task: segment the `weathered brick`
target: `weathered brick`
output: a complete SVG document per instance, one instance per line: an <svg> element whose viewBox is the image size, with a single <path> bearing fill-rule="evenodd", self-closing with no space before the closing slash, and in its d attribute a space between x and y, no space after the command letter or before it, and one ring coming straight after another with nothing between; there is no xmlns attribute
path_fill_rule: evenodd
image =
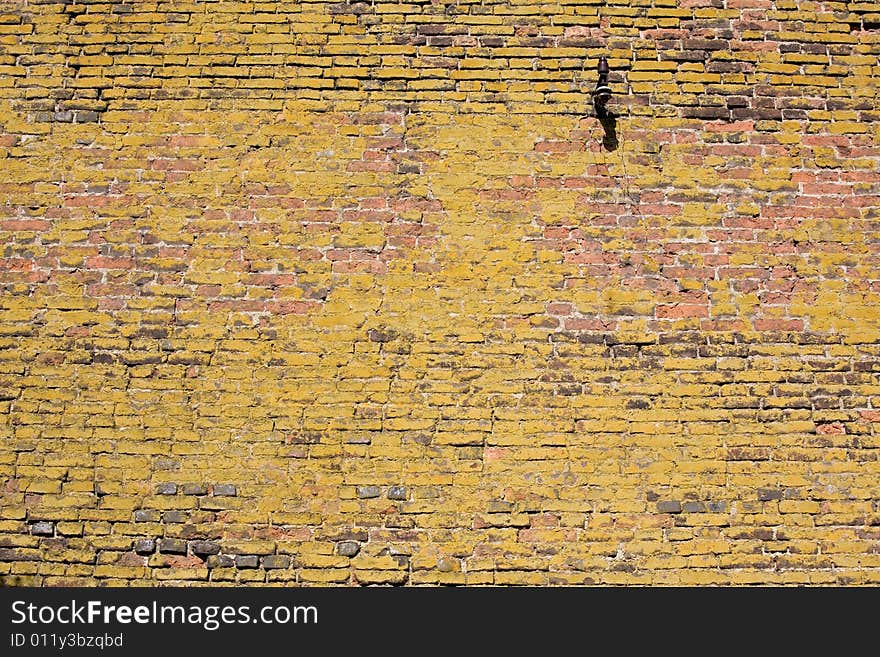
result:
<svg viewBox="0 0 880 657"><path fill-rule="evenodd" d="M213 487L213 496L237 496L237 489L235 485L229 484L215 484Z"/></svg>
<svg viewBox="0 0 880 657"><path fill-rule="evenodd" d="M758 490L758 499L762 501L768 501L779 500L783 499L783 491L778 489L767 488L763 488Z"/></svg>
<svg viewBox="0 0 880 657"><path fill-rule="evenodd" d="M187 554L187 541L179 539L163 538L159 540L159 550L161 553L174 554Z"/></svg>
<svg viewBox="0 0 880 657"><path fill-rule="evenodd" d="M259 567L259 557L255 555L239 555L235 557L235 564L237 568L250 569Z"/></svg>
<svg viewBox="0 0 880 657"><path fill-rule="evenodd" d="M407 489L402 486L391 486L388 490L387 495L388 499L393 500L407 500Z"/></svg>
<svg viewBox="0 0 880 657"><path fill-rule="evenodd" d="M286 555L269 555L262 558L262 566L266 569L279 569L288 568L290 565L290 557Z"/></svg>
<svg viewBox="0 0 880 657"><path fill-rule="evenodd" d="M673 513L673 514L682 512L682 505L680 501L661 501L657 503L657 511L660 513Z"/></svg>
<svg viewBox="0 0 880 657"><path fill-rule="evenodd" d="M46 521L40 521L32 524L30 528L31 530L31 534L38 536L53 536L55 532L55 523Z"/></svg>
<svg viewBox="0 0 880 657"><path fill-rule="evenodd" d="M340 556L353 557L357 555L360 550L360 545L354 541L343 541L337 544L337 552Z"/></svg>
<svg viewBox="0 0 880 657"><path fill-rule="evenodd" d="M229 555L212 555L207 557L206 564L211 568L233 568L235 565L235 559Z"/></svg>
<svg viewBox="0 0 880 657"><path fill-rule="evenodd" d="M190 549L194 555L201 556L217 555L220 551L220 546L218 543L211 541L192 541L190 544Z"/></svg>
<svg viewBox="0 0 880 657"><path fill-rule="evenodd" d="M356 491L359 498L364 498L366 499L379 497L381 493L381 489L377 486L369 485L371 486L359 486Z"/></svg>

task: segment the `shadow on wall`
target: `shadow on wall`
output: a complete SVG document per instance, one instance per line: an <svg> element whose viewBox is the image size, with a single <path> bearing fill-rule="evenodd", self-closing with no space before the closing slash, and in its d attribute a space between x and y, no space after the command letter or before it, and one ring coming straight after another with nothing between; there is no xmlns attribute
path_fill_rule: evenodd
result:
<svg viewBox="0 0 880 657"><path fill-rule="evenodd" d="M617 124L617 115L612 112L605 112L598 118L603 128L604 132L602 143L603 147L609 151L613 151L617 149L619 144L616 128Z"/></svg>

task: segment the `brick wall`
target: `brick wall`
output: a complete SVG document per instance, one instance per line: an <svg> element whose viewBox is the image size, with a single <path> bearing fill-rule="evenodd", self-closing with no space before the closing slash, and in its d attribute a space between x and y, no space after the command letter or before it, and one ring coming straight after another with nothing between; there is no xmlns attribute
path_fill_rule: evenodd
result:
<svg viewBox="0 0 880 657"><path fill-rule="evenodd" d="M663 0L528 2L85 2L4 0L0 6L0 571L4 584L245 583L547 584L880 583L880 101L880 4L795 0ZM590 103L597 58L604 53L612 66L612 117L599 122Z"/></svg>

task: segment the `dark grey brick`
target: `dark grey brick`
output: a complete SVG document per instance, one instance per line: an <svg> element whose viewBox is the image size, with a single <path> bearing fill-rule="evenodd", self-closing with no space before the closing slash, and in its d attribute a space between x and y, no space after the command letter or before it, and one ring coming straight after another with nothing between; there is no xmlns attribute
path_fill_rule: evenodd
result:
<svg viewBox="0 0 880 657"><path fill-rule="evenodd" d="M682 506L680 501L661 501L657 503L657 511L661 513L680 513L682 510Z"/></svg>
<svg viewBox="0 0 880 657"><path fill-rule="evenodd" d="M371 498L375 498L380 496L381 492L379 487L374 485L369 486L358 486L356 491L357 497L365 499Z"/></svg>
<svg viewBox="0 0 880 657"><path fill-rule="evenodd" d="M263 568L268 569L282 569L290 567L290 557L286 555L268 555L263 558Z"/></svg>
<svg viewBox="0 0 880 657"><path fill-rule="evenodd" d="M76 119L77 123L91 123L98 122L100 118L100 114L98 112L85 110L81 110L76 112Z"/></svg>
<svg viewBox="0 0 880 657"><path fill-rule="evenodd" d="M407 489L402 486L391 486L388 490L387 495L388 499L395 500L407 500Z"/></svg>
<svg viewBox="0 0 880 657"><path fill-rule="evenodd" d="M183 555L187 554L187 541L180 539L174 539L165 538L161 539L159 549L161 553L172 554L179 554Z"/></svg>
<svg viewBox="0 0 880 657"><path fill-rule="evenodd" d="M39 536L53 536L55 531L55 526L53 522L45 521L38 521L31 525L31 534Z"/></svg>
<svg viewBox="0 0 880 657"><path fill-rule="evenodd" d="M160 483L157 487L157 495L175 495L178 488L176 484L172 483Z"/></svg>
<svg viewBox="0 0 880 657"><path fill-rule="evenodd" d="M711 501L707 503L707 508L709 512L716 513L723 513L727 511L727 503L723 501Z"/></svg>
<svg viewBox="0 0 880 657"><path fill-rule="evenodd" d="M235 557L235 565L239 568L257 568L259 565L259 557L255 555L239 555Z"/></svg>
<svg viewBox="0 0 880 657"><path fill-rule="evenodd" d="M369 329L368 336L371 341L380 343L389 342L395 339L396 333L392 330Z"/></svg>
<svg viewBox="0 0 880 657"><path fill-rule="evenodd" d="M219 554L220 546L218 543L211 541L201 541L191 541L190 546L193 554L200 556L206 556Z"/></svg>
<svg viewBox="0 0 880 657"><path fill-rule="evenodd" d="M770 501L779 500L783 499L783 491L779 489L763 488L758 490L758 500L763 501Z"/></svg>
<svg viewBox="0 0 880 657"><path fill-rule="evenodd" d="M213 487L213 496L237 496L237 489L235 485L229 484L215 484Z"/></svg>
<svg viewBox="0 0 880 657"><path fill-rule="evenodd" d="M359 553L360 549L359 543L352 541L343 541L337 544L337 552L340 556L353 557Z"/></svg>
<svg viewBox="0 0 880 657"><path fill-rule="evenodd" d="M139 539L134 542L133 550L140 555L147 555L152 554L155 550L155 539Z"/></svg>
<svg viewBox="0 0 880 657"><path fill-rule="evenodd" d="M139 509L134 512L134 518L135 522L157 522L160 516L159 512L155 510L151 510Z"/></svg>
<svg viewBox="0 0 880 657"><path fill-rule="evenodd" d="M682 508L683 512L688 513L701 513L705 511L705 506L703 502L697 501L687 501L682 504Z"/></svg>

